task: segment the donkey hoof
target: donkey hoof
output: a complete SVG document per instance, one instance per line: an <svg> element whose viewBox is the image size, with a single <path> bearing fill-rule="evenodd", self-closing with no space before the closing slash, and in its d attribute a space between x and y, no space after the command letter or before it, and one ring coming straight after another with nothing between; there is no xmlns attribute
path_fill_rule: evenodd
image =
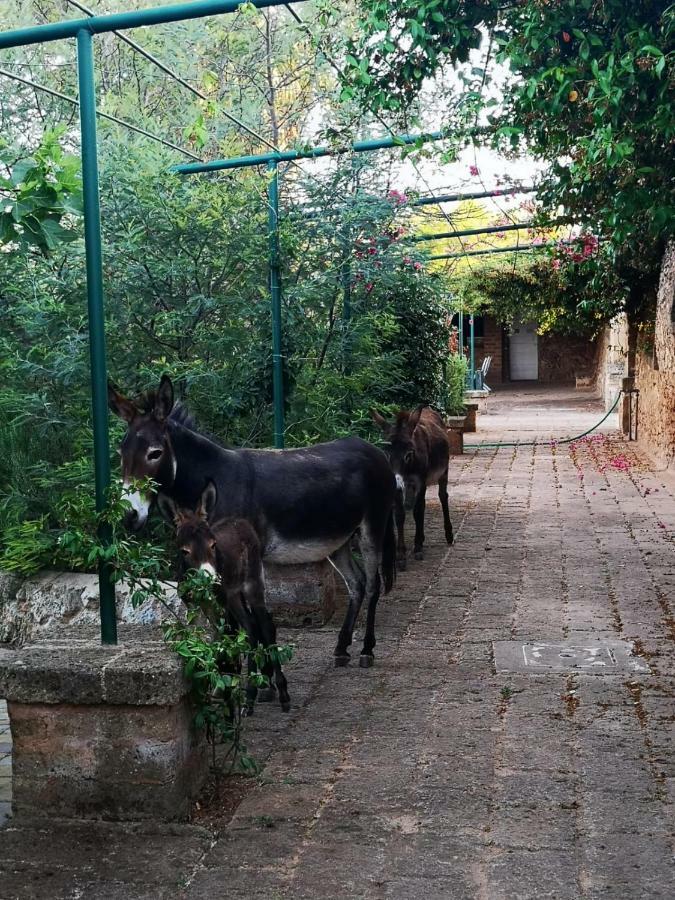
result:
<svg viewBox="0 0 675 900"><path fill-rule="evenodd" d="M334 663L335 667L345 667L349 665L351 658L349 654L335 654L334 659Z"/></svg>
<svg viewBox="0 0 675 900"><path fill-rule="evenodd" d="M414 553L414 558L419 561L424 559L424 554L422 550L416 550Z"/></svg>
<svg viewBox="0 0 675 900"><path fill-rule="evenodd" d="M257 695L259 702L273 702L276 698L276 693L274 687L263 687L258 690L258 695Z"/></svg>
<svg viewBox="0 0 675 900"><path fill-rule="evenodd" d="M291 708L291 704L290 700L286 701L281 702L281 710L285 713L286 713L290 712Z"/></svg>
<svg viewBox="0 0 675 900"><path fill-rule="evenodd" d="M359 666L362 668L371 668L374 664L374 656L371 654L366 654L364 653L360 655Z"/></svg>

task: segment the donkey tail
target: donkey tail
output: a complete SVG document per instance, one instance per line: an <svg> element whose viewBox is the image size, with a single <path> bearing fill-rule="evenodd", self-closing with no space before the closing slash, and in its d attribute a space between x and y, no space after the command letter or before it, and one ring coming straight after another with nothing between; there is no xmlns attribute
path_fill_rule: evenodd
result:
<svg viewBox="0 0 675 900"><path fill-rule="evenodd" d="M396 579L396 543L394 527L394 512L392 507L386 523L382 553L381 571L384 584L384 593L387 594L392 590Z"/></svg>

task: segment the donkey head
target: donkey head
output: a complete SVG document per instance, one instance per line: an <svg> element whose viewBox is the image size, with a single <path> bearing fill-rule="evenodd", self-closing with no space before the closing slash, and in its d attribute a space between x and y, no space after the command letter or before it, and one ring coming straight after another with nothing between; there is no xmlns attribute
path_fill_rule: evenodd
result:
<svg viewBox="0 0 675 900"><path fill-rule="evenodd" d="M147 393L133 401L125 397L109 382L108 389L108 400L110 409L129 424L119 449L125 497L132 507L125 516L125 526L132 530L139 530L146 522L154 497L149 494L144 494L132 488L132 482L150 477L161 486L172 486L175 477L176 463L168 433L167 424L174 402L173 386L169 377L163 374L158 390Z"/></svg>
<svg viewBox="0 0 675 900"><path fill-rule="evenodd" d="M416 451L413 435L424 407L420 406L412 412L400 411L392 424L375 410L371 410L371 416L384 435L386 443L385 450L396 478L397 487L404 495L406 509L412 509L419 493L424 488L426 474Z"/></svg>
<svg viewBox="0 0 675 900"><path fill-rule="evenodd" d="M174 523L176 530L176 541L181 553L181 563L183 571L191 569L208 571L213 577L217 576L217 557L216 538L209 521L217 502L217 494L214 482L209 479L202 493L198 507L195 511L178 507L173 499L163 494L158 494L158 503L160 510L165 517Z"/></svg>

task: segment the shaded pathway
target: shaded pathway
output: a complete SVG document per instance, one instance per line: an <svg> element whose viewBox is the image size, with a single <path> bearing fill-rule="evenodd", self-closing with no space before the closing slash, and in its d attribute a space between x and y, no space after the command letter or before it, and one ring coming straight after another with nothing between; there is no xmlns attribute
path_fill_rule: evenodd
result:
<svg viewBox="0 0 675 900"><path fill-rule="evenodd" d="M41 832L20 828L0 830L0 897L193 898L450 898L653 898L671 896L674 780L675 497L631 448L613 437L561 448L553 445L484 451L451 461L451 507L458 538L450 550L443 544L440 506L432 504L426 563L413 563L380 607L376 668L334 670L330 661L336 627L286 633L298 646L288 674L297 707L288 718L270 706L256 716L250 737L253 751L268 760L262 776L219 832L195 826L162 829L55 825ZM589 635L634 641L654 675L494 675L492 640L582 640ZM500 433L510 433L518 412L504 404ZM551 417L530 424L548 434ZM600 408L584 398L593 417Z"/></svg>

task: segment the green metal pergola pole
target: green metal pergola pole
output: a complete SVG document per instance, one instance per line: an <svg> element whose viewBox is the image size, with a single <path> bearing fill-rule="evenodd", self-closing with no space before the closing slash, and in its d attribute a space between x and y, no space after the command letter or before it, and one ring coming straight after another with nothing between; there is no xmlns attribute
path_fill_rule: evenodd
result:
<svg viewBox="0 0 675 900"><path fill-rule="evenodd" d="M284 415L284 398L282 338L281 278L279 236L279 213L278 164L276 160L268 160L268 223L269 245L269 278L271 302L272 326L274 432L274 444L276 449L283 449L284 445L285 420Z"/></svg>
<svg viewBox="0 0 675 900"><path fill-rule="evenodd" d="M475 390L475 317L473 313L471 313L469 318L470 332L470 378L471 390Z"/></svg>
<svg viewBox="0 0 675 900"><path fill-rule="evenodd" d="M94 75L93 35L84 27L77 34L77 56L79 95L86 262L88 317L91 377L96 509L100 514L106 507L110 482L110 456L108 422L105 328L102 271L102 257L97 150L95 82ZM110 565L100 562L99 567L101 637L103 644L117 644L115 593ZM104 545L110 544L111 536L110 526L100 525L99 536Z"/></svg>

